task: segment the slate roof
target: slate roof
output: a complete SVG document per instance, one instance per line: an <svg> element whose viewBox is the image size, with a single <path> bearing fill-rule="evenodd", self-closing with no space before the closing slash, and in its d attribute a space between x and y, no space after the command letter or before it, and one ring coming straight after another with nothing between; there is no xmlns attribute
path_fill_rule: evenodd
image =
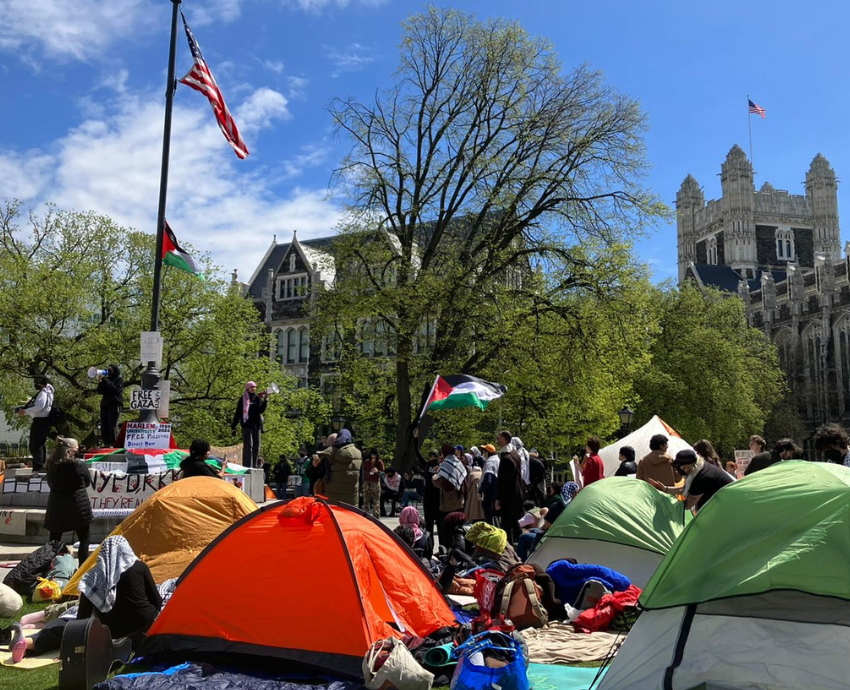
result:
<svg viewBox="0 0 850 690"><path fill-rule="evenodd" d="M728 292L737 293L739 283L744 277L728 265L694 264L692 268L696 271L697 276L703 285L715 287ZM762 271L758 270L755 278L747 280L750 291L760 290ZM787 276L786 271L773 270L771 273L776 284L785 280Z"/></svg>
<svg viewBox="0 0 850 690"><path fill-rule="evenodd" d="M262 299L262 291L265 286L267 271L270 269L277 273L280 267L282 262L288 251L291 243L287 242L276 244L256 274L248 289L248 293L251 298L258 300ZM300 244L306 248L311 248L325 251L329 250L335 238L334 236L304 240L299 240Z"/></svg>

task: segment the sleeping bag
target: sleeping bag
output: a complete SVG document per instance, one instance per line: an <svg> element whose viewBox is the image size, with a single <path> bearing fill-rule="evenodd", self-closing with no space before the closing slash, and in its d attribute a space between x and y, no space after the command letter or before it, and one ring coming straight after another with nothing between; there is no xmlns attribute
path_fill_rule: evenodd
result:
<svg viewBox="0 0 850 690"><path fill-rule="evenodd" d="M588 579L599 580L610 592L618 592L626 590L632 584L625 575L604 566L591 564L573 564L566 560L559 560L549 565L546 571L551 577L555 584L559 599L574 606L583 586Z"/></svg>
<svg viewBox="0 0 850 690"><path fill-rule="evenodd" d="M3 583L23 596L27 597L31 595L39 577L45 577L49 570L53 560L65 546L59 541L51 541L28 555L4 577Z"/></svg>

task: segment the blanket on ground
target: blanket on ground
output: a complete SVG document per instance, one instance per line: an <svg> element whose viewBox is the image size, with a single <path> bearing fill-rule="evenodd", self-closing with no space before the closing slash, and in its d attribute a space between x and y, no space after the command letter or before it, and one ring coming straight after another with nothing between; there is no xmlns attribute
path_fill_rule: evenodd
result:
<svg viewBox="0 0 850 690"><path fill-rule="evenodd" d="M324 685L311 685L245 674L228 670L220 670L207 664L185 663L162 672L142 673L116 676L95 686L96 690L195 690L199 688L216 690L362 690L362 686L356 683L337 681Z"/></svg>
<svg viewBox="0 0 850 690"><path fill-rule="evenodd" d="M572 623L551 622L548 627L537 629L528 629L521 632L527 642L530 662L544 664L568 664L602 660L615 653L626 636L597 631L591 635L574 632Z"/></svg>

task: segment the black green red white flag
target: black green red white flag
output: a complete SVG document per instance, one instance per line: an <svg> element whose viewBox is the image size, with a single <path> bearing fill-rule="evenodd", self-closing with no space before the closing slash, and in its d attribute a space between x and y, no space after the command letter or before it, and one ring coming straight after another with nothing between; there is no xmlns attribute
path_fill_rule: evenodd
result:
<svg viewBox="0 0 850 690"><path fill-rule="evenodd" d="M204 279L203 275L191 256L180 247L172 230L166 220L165 227L165 232L163 237L162 260L164 264L186 271Z"/></svg>
<svg viewBox="0 0 850 690"><path fill-rule="evenodd" d="M443 377L438 375L420 414L420 418L427 412L445 409L452 409L466 407L477 407L482 410L486 409L490 402L503 396L507 391L507 387L502 384L491 382L469 375L451 375Z"/></svg>

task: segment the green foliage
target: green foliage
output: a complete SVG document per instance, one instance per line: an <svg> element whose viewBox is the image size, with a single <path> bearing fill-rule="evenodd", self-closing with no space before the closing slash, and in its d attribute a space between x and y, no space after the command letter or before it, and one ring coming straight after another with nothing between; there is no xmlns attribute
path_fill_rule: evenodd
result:
<svg viewBox="0 0 850 690"><path fill-rule="evenodd" d="M775 349L762 332L748 326L740 299L711 290L699 290L689 282L678 289L669 288L658 290L656 317L659 331L651 347L652 363L638 378L635 385L640 401L635 422L642 423L657 413L693 443L702 438L710 439L719 450L728 454L736 448L745 448L748 435L762 432L768 415L783 398L786 390Z"/></svg>
<svg viewBox="0 0 850 690"><path fill-rule="evenodd" d="M4 413L29 398L34 374L48 374L56 390L57 399L68 414L68 433L91 443L99 412L99 396L86 374L88 367L119 363L127 386L140 385L139 333L149 328L154 246L154 236L116 226L110 219L93 213L62 212L49 207L43 215L30 214L27 228L20 227L20 206L12 201L0 213L0 272L4 284L0 296L0 388ZM205 438L215 445L231 444L230 423L245 381L254 379L263 387L273 380L281 386L282 394L272 399L267 416L266 453L290 452L313 437L314 424L326 417L326 407L316 392L294 389L295 382L267 357L257 355L268 348L268 339L253 305L219 278L208 257L198 257L208 279L165 267L161 302L160 327L164 340L162 375L171 381L170 411L178 444L185 447L196 437ZM284 410L299 408L304 415L295 420L285 418ZM124 418L136 417L128 411Z"/></svg>

